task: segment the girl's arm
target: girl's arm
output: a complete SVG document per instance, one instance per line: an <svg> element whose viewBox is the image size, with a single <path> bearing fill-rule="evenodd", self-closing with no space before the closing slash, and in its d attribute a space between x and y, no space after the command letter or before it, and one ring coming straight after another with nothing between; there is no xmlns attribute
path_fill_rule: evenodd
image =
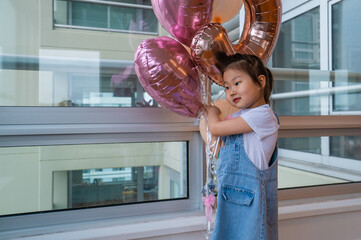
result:
<svg viewBox="0 0 361 240"><path fill-rule="evenodd" d="M220 109L214 106L207 106L206 111L207 109L208 117L208 126L210 133L214 136L226 136L231 135L251 132L253 131L252 129L242 117L238 117L233 119L226 120L222 120L219 118L220 110Z"/></svg>

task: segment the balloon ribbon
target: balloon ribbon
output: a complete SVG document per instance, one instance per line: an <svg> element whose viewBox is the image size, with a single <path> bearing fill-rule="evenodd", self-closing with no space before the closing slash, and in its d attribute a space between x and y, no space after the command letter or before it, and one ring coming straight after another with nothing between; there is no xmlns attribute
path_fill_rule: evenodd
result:
<svg viewBox="0 0 361 240"><path fill-rule="evenodd" d="M205 206L205 213L208 221L211 222L212 220L212 210L215 203L215 196L213 194L209 194L208 197L204 197L202 198L204 206Z"/></svg>

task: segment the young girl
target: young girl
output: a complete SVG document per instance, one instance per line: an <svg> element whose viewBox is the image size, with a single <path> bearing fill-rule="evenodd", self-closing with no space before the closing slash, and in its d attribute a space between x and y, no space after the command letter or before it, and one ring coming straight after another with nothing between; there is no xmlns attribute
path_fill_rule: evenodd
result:
<svg viewBox="0 0 361 240"><path fill-rule="evenodd" d="M273 77L270 71L257 56L237 54L229 56L223 53L217 53L218 68L222 71L227 102L240 110L233 114L231 119L221 121L219 117L220 111L216 106L207 106L206 110L208 114L208 126L212 135L221 136L225 145L221 148L217 165L218 189L216 218L212 238L214 240L243 240L278 239L277 159L277 139L279 124L276 116L270 107L269 100L273 83Z"/></svg>

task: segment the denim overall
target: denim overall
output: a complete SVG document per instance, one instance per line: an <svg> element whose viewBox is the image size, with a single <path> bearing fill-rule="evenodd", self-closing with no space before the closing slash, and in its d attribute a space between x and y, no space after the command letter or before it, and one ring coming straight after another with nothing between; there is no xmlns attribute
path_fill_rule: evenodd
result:
<svg viewBox="0 0 361 240"><path fill-rule="evenodd" d="M249 159L244 149L243 134L227 136L223 139L225 142L225 146L221 148L217 166L218 185L217 210L215 224L211 240L271 240L278 239L278 221L277 170L278 164L277 157L278 151L276 147L271 158L268 169L262 170L258 169Z"/></svg>

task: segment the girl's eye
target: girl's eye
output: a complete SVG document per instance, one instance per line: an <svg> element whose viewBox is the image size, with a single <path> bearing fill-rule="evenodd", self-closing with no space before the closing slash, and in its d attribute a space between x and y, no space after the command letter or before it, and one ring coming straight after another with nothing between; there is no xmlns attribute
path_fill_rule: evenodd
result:
<svg viewBox="0 0 361 240"><path fill-rule="evenodd" d="M228 90L229 88L230 87L225 87L225 90Z"/></svg>
<svg viewBox="0 0 361 240"><path fill-rule="evenodd" d="M240 84L242 82L236 82L235 84L236 86Z"/></svg>

